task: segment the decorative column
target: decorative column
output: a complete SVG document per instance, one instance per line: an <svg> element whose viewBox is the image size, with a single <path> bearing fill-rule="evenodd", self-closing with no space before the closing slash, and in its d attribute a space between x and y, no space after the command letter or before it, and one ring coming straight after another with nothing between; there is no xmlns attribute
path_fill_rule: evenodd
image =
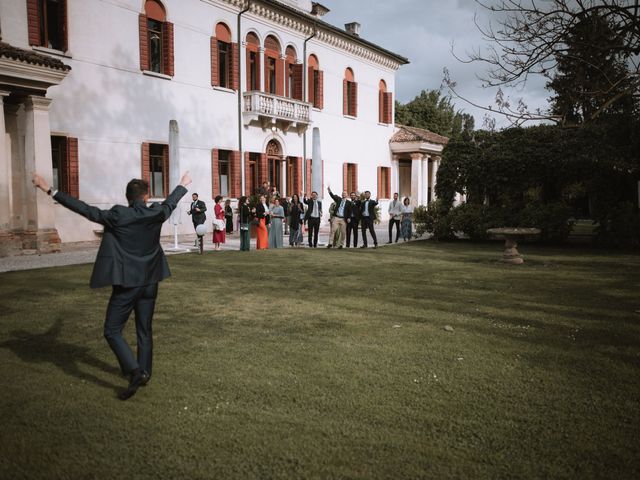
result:
<svg viewBox="0 0 640 480"><path fill-rule="evenodd" d="M412 153L411 156L411 205L416 206L420 205L420 201L421 195L420 196L421 185L421 173L423 154L419 153Z"/></svg>
<svg viewBox="0 0 640 480"><path fill-rule="evenodd" d="M392 164L391 173L391 180L390 182L391 186L391 190L390 194L393 194L395 192L399 192L399 157L397 154L393 154L391 164Z"/></svg>
<svg viewBox="0 0 640 480"><path fill-rule="evenodd" d="M423 205L428 205L429 199L428 195L429 193L429 184L430 180L429 171L429 160L430 156L425 154L422 162L423 170L422 168L423 174L423 201Z"/></svg>
<svg viewBox="0 0 640 480"><path fill-rule="evenodd" d="M11 144L6 147L10 148L11 174L12 180L11 193L12 198L11 203L11 229L16 232L21 231L24 227L24 220L26 213L26 196L24 180L26 173L24 169L23 152L24 144L20 142L20 138L24 137L24 128L19 129L18 120L18 111L22 106L18 104L4 104L4 118L6 131ZM21 240L20 245L16 248L21 249Z"/></svg>
<svg viewBox="0 0 640 480"><path fill-rule="evenodd" d="M10 159L8 149L4 110L4 98L9 96L10 92L0 90L0 237L8 231L10 227L11 211L11 177L12 179Z"/></svg>
<svg viewBox="0 0 640 480"><path fill-rule="evenodd" d="M37 172L43 176L47 183L52 184L52 164L49 113L50 99L39 96L28 96L25 102L25 170L26 174L24 178L26 195L26 227L23 236L23 249L44 253L59 251L60 238L55 227L55 217L54 204L51 199L34 187L31 181L31 172Z"/></svg>
<svg viewBox="0 0 640 480"><path fill-rule="evenodd" d="M280 167L281 176L280 181L279 190L281 197L286 197L285 192L287 192L287 175L288 163L286 157L280 161L281 169Z"/></svg>
<svg viewBox="0 0 640 480"><path fill-rule="evenodd" d="M260 51L258 55L260 59L260 63L258 67L260 70L258 73L260 80L259 90L262 92L265 92L265 85L266 79L265 79L267 72L267 58L265 54L265 47L259 47L258 51Z"/></svg>

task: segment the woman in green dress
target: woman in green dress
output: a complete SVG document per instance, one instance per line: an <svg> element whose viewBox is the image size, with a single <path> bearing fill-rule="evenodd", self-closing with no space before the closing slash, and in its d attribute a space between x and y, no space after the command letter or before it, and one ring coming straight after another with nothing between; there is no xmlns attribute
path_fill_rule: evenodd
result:
<svg viewBox="0 0 640 480"><path fill-rule="evenodd" d="M270 208L271 216L271 223L269 231L269 248L283 248L283 231L284 209L280 204L279 198L273 198L273 204Z"/></svg>

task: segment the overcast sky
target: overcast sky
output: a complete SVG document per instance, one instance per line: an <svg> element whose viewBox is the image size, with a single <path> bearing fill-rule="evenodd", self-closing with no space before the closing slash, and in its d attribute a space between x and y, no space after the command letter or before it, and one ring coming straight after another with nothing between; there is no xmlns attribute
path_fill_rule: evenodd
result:
<svg viewBox="0 0 640 480"><path fill-rule="evenodd" d="M422 89L437 89L441 86L444 66L448 68L461 94L476 102L487 106L493 103L496 90L483 89L475 74L483 71L484 66L478 63L464 64L455 59L451 52L451 43L457 56L464 56L465 52L487 45L474 24L474 14L478 15L479 22L484 25L490 21L488 12L471 0L319 0L331 11L322 19L336 26L343 27L345 23L356 21L362 25L361 37L408 58L411 63L401 67L396 76L396 99L403 103L412 100ZM524 88L517 91L505 91L514 105L519 97L533 110L538 107L545 108L550 93L544 89L544 80L536 79L529 82ZM474 115L476 127L481 129L485 113L460 100L453 100L457 108ZM497 117L498 127L505 124L504 120Z"/></svg>

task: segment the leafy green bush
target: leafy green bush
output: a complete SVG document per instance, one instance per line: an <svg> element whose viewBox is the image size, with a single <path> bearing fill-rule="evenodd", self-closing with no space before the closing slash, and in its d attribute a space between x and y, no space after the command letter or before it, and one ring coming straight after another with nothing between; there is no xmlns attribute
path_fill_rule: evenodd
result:
<svg viewBox="0 0 640 480"><path fill-rule="evenodd" d="M514 215L507 210L501 207L465 203L451 209L449 213L450 220L453 231L462 233L473 240L482 240L488 238L487 229L491 228L509 226L516 226L513 219Z"/></svg>
<svg viewBox="0 0 640 480"><path fill-rule="evenodd" d="M414 209L413 216L415 231L415 236L419 237L426 233L432 234L434 239L439 240L450 240L455 238L451 225L451 218L447 213L448 207L439 200L431 202L426 206L419 206Z"/></svg>
<svg viewBox="0 0 640 480"><path fill-rule="evenodd" d="M520 212L518 226L525 227L533 227L541 229L541 239L546 242L563 242L570 234L575 221L572 217L573 213L572 208L561 202L548 203L536 202L531 202Z"/></svg>
<svg viewBox="0 0 640 480"><path fill-rule="evenodd" d="M604 245L615 246L627 246L636 247L640 246L640 213L632 202L623 202L610 210L606 215L601 218L600 223L596 230L598 242Z"/></svg>

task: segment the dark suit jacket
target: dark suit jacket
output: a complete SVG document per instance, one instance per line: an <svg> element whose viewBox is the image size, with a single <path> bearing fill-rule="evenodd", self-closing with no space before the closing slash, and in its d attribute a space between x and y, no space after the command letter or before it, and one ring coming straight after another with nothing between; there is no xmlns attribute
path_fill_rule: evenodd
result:
<svg viewBox="0 0 640 480"><path fill-rule="evenodd" d="M304 200L304 202L308 207L304 217L305 221L308 221L310 217L311 219L311 215L313 208L313 199L309 198L309 199ZM322 203L320 199L316 200L318 203L318 208L320 219L322 216Z"/></svg>
<svg viewBox="0 0 640 480"><path fill-rule="evenodd" d="M94 266L90 282L91 289L112 285L127 287L143 286L158 282L170 276L170 272L167 261L159 241L162 224L168 219L178 202L188 192L185 187L179 186L161 203L155 203L148 207L140 200L127 207L117 204L107 211L89 205L61 191L56 192L54 199L62 205L92 221L104 225L104 233Z"/></svg>
<svg viewBox="0 0 640 480"><path fill-rule="evenodd" d="M343 218L346 219L350 217L351 213L352 203L350 199L346 197L345 202L345 206L343 214ZM342 201L342 197L334 194L329 190L329 194L336 204L335 211L335 216L337 216L339 207Z"/></svg>
<svg viewBox="0 0 640 480"><path fill-rule="evenodd" d="M351 201L349 209L348 214L344 214L346 218L350 218L358 220L361 218L361 204L360 200L356 200L355 202Z"/></svg>
<svg viewBox="0 0 640 480"><path fill-rule="evenodd" d="M206 210L206 206L205 201L197 200L196 207L192 208L194 202L191 202L190 206L190 210L189 212L192 217L192 220L195 226L206 222L206 214L204 213ZM195 208L199 208L201 212L195 212Z"/></svg>
<svg viewBox="0 0 640 480"><path fill-rule="evenodd" d="M256 207L256 218L261 219L261 218L265 218L265 224L268 225L270 224L270 216L269 214L265 214L265 209L262 203L258 203Z"/></svg>
<svg viewBox="0 0 640 480"><path fill-rule="evenodd" d="M378 202L372 199L369 199L368 210L369 218L375 219L375 208L378 204ZM366 200L362 200L360 206L361 218L364 217L364 213L365 205Z"/></svg>

